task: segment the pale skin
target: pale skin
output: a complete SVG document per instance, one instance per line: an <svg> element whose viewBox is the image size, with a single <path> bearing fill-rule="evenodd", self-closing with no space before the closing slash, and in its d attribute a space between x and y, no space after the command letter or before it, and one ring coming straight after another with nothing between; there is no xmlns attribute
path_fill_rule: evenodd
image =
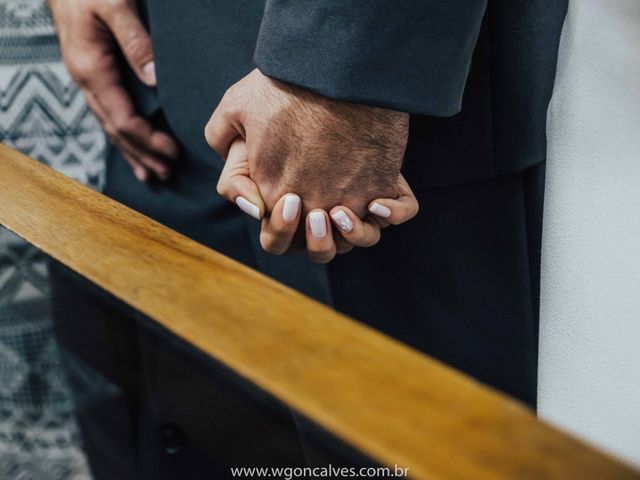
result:
<svg viewBox="0 0 640 480"><path fill-rule="evenodd" d="M274 81L255 70L228 91L207 126L207 138L212 147L227 161L218 185L220 194L262 220L261 243L266 251L279 255L294 248L305 248L313 261L328 262L338 253L344 253L356 246L372 246L380 239L380 228L405 222L417 213L418 205L400 170L408 129L408 114L329 100L306 91ZM143 84L154 87L157 83L150 38L139 17L133 0L48 0L57 28L63 57L71 75L81 88L91 109L112 141L120 150L137 178L143 182L152 177L166 181L179 154L177 142L138 113L124 85L119 59L121 54Z"/></svg>

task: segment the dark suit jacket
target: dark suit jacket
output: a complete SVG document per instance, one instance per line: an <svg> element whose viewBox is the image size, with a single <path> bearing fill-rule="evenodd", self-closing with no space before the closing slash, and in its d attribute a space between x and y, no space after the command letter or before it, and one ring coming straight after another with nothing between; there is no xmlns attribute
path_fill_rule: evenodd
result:
<svg viewBox="0 0 640 480"><path fill-rule="evenodd" d="M546 111L552 89L557 55L557 47L568 0L490 0L452 0L266 0L233 0L148 0L162 103L171 124L183 143L220 166L219 160L205 144L200 131L227 88L257 65L263 73L337 99L381 106L411 113L411 131L404 169L408 182L416 188L466 183L519 171L544 160Z"/></svg>

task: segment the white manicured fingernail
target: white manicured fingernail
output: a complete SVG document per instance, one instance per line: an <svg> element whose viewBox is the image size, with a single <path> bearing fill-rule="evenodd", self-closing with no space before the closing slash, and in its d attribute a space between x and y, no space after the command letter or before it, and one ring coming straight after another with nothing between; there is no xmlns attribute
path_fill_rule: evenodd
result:
<svg viewBox="0 0 640 480"><path fill-rule="evenodd" d="M136 166L133 170L136 177L140 182L145 182L147 179L147 172L145 168L140 166Z"/></svg>
<svg viewBox="0 0 640 480"><path fill-rule="evenodd" d="M370 206L369 211L372 213L380 217L384 218L388 218L391 214L391 210L387 207L376 202L375 202Z"/></svg>
<svg viewBox="0 0 640 480"><path fill-rule="evenodd" d="M297 217L300 205L300 196L293 194L289 194L285 197L282 216L284 221L288 223L292 223Z"/></svg>
<svg viewBox="0 0 640 480"><path fill-rule="evenodd" d="M155 86L157 82L156 75L155 63L152 61L145 65L142 69L147 84L151 86Z"/></svg>
<svg viewBox="0 0 640 480"><path fill-rule="evenodd" d="M352 231L353 227L353 223L346 213L342 210L338 210L332 214L332 218L341 230L348 233Z"/></svg>
<svg viewBox="0 0 640 480"><path fill-rule="evenodd" d="M238 196L235 201L237 205L242 211L256 219L260 220L260 212L258 206L250 202L243 197L242 196Z"/></svg>
<svg viewBox="0 0 640 480"><path fill-rule="evenodd" d="M327 230L325 218L323 212L317 211L309 213L309 219L310 229L313 237L318 238L323 238L327 235Z"/></svg>

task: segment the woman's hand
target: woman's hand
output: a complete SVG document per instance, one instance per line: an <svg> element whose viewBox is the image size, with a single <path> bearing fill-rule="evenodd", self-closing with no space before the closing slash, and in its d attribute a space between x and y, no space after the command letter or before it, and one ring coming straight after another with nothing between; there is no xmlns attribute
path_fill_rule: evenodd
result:
<svg viewBox="0 0 640 480"><path fill-rule="evenodd" d="M304 208L304 199L292 192L284 194L275 204L270 214L266 214L265 205L257 186L249 177L248 164L244 159L246 155L246 146L243 140L239 139L232 144L227 159L227 165L220 178L217 189L222 196L235 203L246 213L262 221L260 240L262 248L267 252L278 255L301 248L305 248L311 260L318 263L326 263L332 260L336 254L345 253L356 247L369 247L375 245L380 239L382 229L390 225L397 225L408 221L418 213L419 206L416 198L404 177L400 174L397 187L398 195L395 199L385 198L375 199L368 204L368 213L362 219L346 206L335 206L328 212L321 209L314 209L304 216L304 226L299 226Z"/></svg>

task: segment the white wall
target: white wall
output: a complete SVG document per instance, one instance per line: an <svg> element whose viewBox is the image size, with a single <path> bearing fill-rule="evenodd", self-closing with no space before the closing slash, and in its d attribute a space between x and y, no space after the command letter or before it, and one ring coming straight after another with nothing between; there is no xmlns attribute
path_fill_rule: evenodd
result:
<svg viewBox="0 0 640 480"><path fill-rule="evenodd" d="M549 150L543 252L539 393L540 415L633 463L640 466L640 0L572 0L561 43L558 77L549 115Z"/></svg>

